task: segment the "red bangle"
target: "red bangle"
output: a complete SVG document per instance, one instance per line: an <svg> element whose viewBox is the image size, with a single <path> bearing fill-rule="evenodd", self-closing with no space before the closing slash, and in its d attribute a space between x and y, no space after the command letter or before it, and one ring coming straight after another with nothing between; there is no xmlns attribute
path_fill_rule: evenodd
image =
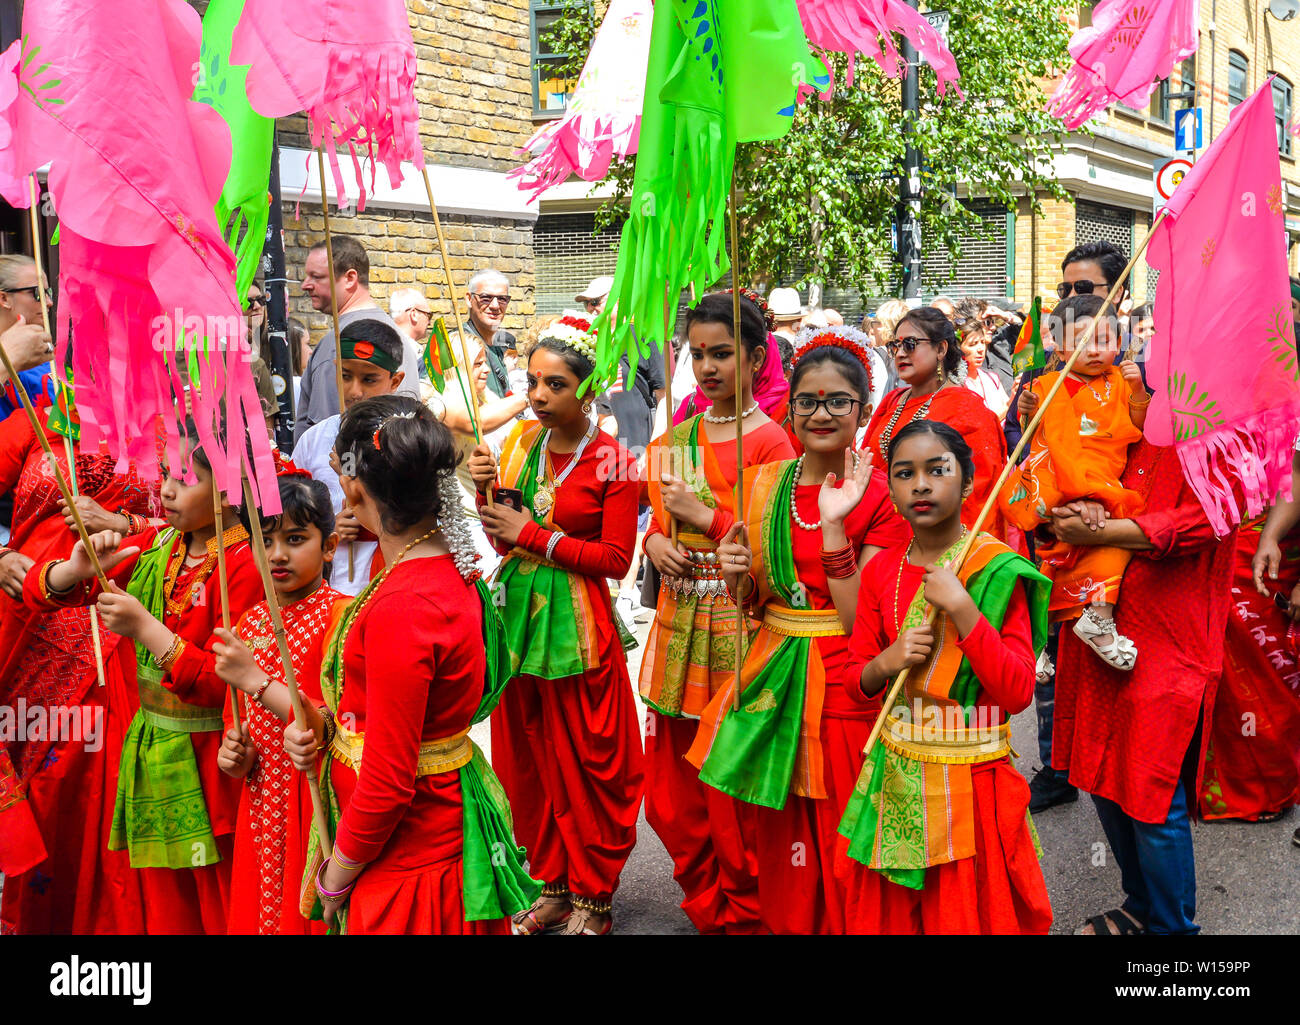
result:
<svg viewBox="0 0 1300 1025"><path fill-rule="evenodd" d="M820 554L822 565L829 579L845 579L853 576L857 571L857 557L853 546L851 542L842 548L829 552L823 549Z"/></svg>

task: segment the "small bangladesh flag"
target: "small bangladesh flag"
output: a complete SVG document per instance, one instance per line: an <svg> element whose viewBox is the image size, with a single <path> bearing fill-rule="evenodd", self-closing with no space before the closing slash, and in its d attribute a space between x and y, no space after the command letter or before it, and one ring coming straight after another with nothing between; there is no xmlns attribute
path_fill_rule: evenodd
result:
<svg viewBox="0 0 1300 1025"><path fill-rule="evenodd" d="M47 425L50 430L76 442L80 441L80 423L73 396L71 367L67 366L63 385L58 385L54 375L58 372L52 368L51 375L46 379L53 391L53 402L48 416Z"/></svg>
<svg viewBox="0 0 1300 1025"><path fill-rule="evenodd" d="M1028 370L1043 369L1047 363L1041 333L1042 320L1041 297L1035 295L1019 334L1011 358L1012 369L1016 376Z"/></svg>
<svg viewBox="0 0 1300 1025"><path fill-rule="evenodd" d="M424 356L425 369L431 382L440 394L445 388L445 375L457 366L452 350L444 318L439 317L433 321L429 340L426 345Z"/></svg>

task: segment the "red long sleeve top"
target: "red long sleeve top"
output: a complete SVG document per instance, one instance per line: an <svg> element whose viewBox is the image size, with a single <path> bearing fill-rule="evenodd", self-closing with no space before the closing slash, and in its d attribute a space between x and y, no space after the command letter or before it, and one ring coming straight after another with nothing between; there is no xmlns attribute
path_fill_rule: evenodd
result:
<svg viewBox="0 0 1300 1025"><path fill-rule="evenodd" d="M796 454L784 429L779 423L768 421L753 431L744 435L743 468L794 458ZM699 433L700 445L710 445L728 487L734 491L737 476L736 443L734 436L721 443L709 442L702 425ZM735 521L732 498L728 494L715 510L711 523L704 534L716 543L720 543ZM652 519L642 544L652 535L666 533L657 516ZM655 444L666 444L667 436L661 436ZM657 465L657 461L651 458L649 465Z"/></svg>
<svg viewBox="0 0 1300 1025"><path fill-rule="evenodd" d="M372 863L381 858L386 869L399 871L425 866L460 855L462 843L462 800L458 773L453 771L416 777L418 754L422 742L446 739L468 729L483 693L485 668L480 602L447 556L402 560L359 613L347 637L344 652L345 685L336 719L351 730L365 735L359 774L336 761L332 774L342 810L334 847L350 863Z"/></svg>
<svg viewBox="0 0 1300 1025"><path fill-rule="evenodd" d="M213 630L222 625L220 580L214 565L200 585L197 577L202 564L179 571L172 592L173 596L193 594L179 614L165 611L161 622L186 642L171 669L163 678L163 685L186 703L215 708L224 705L228 691L226 684L216 675ZM241 541L227 548L226 556L231 624L265 596L248 541ZM102 590L97 579L90 580L85 587L75 587L65 596L53 596L47 603L40 591L47 563L33 567L24 582L24 603L38 610L89 605L95 602ZM109 579L125 589L140 557L135 554L107 573ZM139 547L142 553L153 544L157 532L152 531L124 539L123 547ZM172 545L184 545L184 539L179 536Z"/></svg>
<svg viewBox="0 0 1300 1025"><path fill-rule="evenodd" d="M901 624L924 576L924 567L912 565L905 560L906 543L882 551L864 567L861 578L856 618L849 646L849 656L844 665L844 687L848 697L864 706L875 706L880 695L868 697L861 692L860 679L866 665L899 637ZM1027 597L1021 585L1013 591L1001 630L995 630L983 615L971 632L957 641L981 685L977 704L1011 716L1025 709L1032 700L1036 665Z"/></svg>
<svg viewBox="0 0 1300 1025"><path fill-rule="evenodd" d="M583 452L578 463L557 490L551 518L564 536L557 542L550 559L563 568L593 578L622 578L630 568L637 528L638 478L635 459L617 440L599 431ZM555 532L532 520L524 525L516 545L543 558ZM573 454L551 454L552 469L557 476L564 473L572 461ZM506 555L512 547L490 538L495 549ZM486 503L483 494L476 497L480 508Z"/></svg>

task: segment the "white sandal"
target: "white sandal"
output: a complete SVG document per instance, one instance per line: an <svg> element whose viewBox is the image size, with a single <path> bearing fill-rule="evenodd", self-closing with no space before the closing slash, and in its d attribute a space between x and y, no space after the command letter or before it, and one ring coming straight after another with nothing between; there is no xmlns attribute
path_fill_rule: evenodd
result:
<svg viewBox="0 0 1300 1025"><path fill-rule="evenodd" d="M1073 633L1097 653L1102 660L1115 669L1127 672L1134 668L1138 651L1132 641L1118 632L1114 619L1103 619L1091 608L1087 608L1073 626ZM1097 638L1109 634L1113 638L1109 643L1103 644Z"/></svg>

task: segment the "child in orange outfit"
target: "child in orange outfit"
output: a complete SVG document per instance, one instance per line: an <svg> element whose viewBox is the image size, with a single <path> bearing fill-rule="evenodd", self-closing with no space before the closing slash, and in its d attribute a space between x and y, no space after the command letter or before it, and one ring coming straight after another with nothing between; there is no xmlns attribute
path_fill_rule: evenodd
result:
<svg viewBox="0 0 1300 1025"><path fill-rule="evenodd" d="M1058 304L1048 322L1063 358L1068 358L1096 318L1095 334L1064 380L1063 392L1052 401L1030 443L1028 458L1005 483L998 501L1008 521L1029 532L1050 522L1053 509L1074 504L1083 519L1096 529L1108 518L1128 518L1142 510L1139 494L1120 485L1130 445L1141 439L1149 398L1138 364L1128 359L1115 366L1121 343L1117 318L1111 310L1098 319L1104 300L1098 295L1077 295ZM1106 545L1074 546L1052 538L1037 547L1043 572L1053 580L1049 610L1056 620L1077 619L1073 631L1107 663L1126 672L1135 666L1137 647L1114 629L1114 606L1131 552ZM1031 417L1058 377L1061 371L1042 374L1022 394L1017 408L1022 422Z"/></svg>

